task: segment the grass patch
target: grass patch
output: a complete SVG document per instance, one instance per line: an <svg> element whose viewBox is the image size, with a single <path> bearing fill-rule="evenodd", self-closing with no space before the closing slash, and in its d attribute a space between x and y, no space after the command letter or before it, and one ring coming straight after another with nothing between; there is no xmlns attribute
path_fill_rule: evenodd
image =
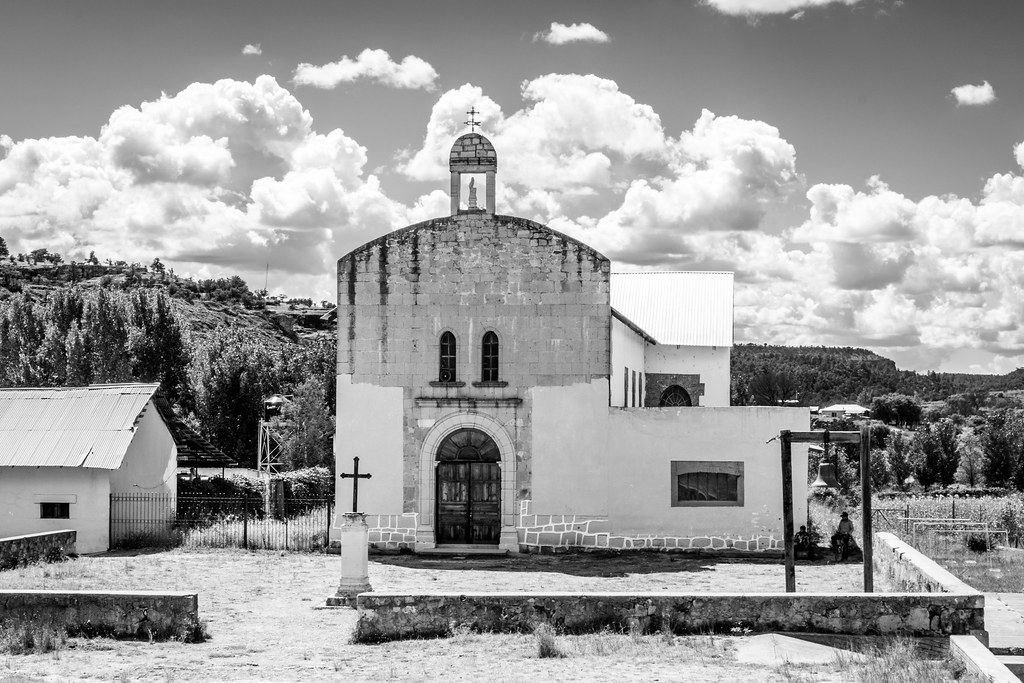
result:
<svg viewBox="0 0 1024 683"><path fill-rule="evenodd" d="M847 672L851 679L863 683L918 683L922 681L936 682L945 681L960 681L966 683L982 683L986 680L969 674L960 663L952 659L930 660L919 656L912 641L904 639L894 639L863 651L864 657L859 657L850 653L840 652L835 659L837 669Z"/></svg>
<svg viewBox="0 0 1024 683"><path fill-rule="evenodd" d="M68 635L65 629L47 624L40 624L25 620L0 622L0 653L9 655L40 654L51 652L59 652L67 646Z"/></svg>
<svg viewBox="0 0 1024 683"><path fill-rule="evenodd" d="M567 655L562 649L557 641L554 628L547 623L541 622L536 625L534 629L534 635L537 646L537 656L542 659L557 658L563 658Z"/></svg>

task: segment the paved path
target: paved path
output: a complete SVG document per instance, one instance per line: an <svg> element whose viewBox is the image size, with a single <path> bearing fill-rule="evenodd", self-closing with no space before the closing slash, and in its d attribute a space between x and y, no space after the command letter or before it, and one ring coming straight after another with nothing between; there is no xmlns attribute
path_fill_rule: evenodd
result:
<svg viewBox="0 0 1024 683"><path fill-rule="evenodd" d="M1024 621L1024 593L985 593L985 613L986 629L989 634L989 648L996 656L1005 665L1020 679L1024 673Z"/></svg>
<svg viewBox="0 0 1024 683"><path fill-rule="evenodd" d="M989 648L997 653L1014 654L1024 654L1024 593L985 593L985 613L986 629L989 634Z"/></svg>

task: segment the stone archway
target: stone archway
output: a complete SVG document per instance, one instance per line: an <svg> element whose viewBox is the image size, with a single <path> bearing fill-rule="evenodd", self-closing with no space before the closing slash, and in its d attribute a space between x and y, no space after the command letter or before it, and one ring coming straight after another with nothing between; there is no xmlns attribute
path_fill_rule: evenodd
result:
<svg viewBox="0 0 1024 683"><path fill-rule="evenodd" d="M437 471L439 451L447 438L460 430L473 430L481 432L491 440L496 448L499 458L496 463L500 469L500 528L498 548L517 551L518 545L514 513L516 464L514 443L502 423L493 417L482 413L460 413L451 414L437 421L426 435L420 447L418 482L418 520L416 550L431 549L437 545L436 524L437 502Z"/></svg>

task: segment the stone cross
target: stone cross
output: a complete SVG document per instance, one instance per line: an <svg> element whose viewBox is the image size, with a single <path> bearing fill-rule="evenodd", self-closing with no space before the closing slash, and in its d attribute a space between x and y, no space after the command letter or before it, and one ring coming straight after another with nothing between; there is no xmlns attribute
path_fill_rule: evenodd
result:
<svg viewBox="0 0 1024 683"><path fill-rule="evenodd" d="M372 477L370 473L359 474L359 458L357 455L354 459L354 468L353 473L343 473L338 476L343 479L353 478L353 495L352 504L353 506L352 513L358 512L358 507L357 503L358 499L358 480L362 478L368 479Z"/></svg>

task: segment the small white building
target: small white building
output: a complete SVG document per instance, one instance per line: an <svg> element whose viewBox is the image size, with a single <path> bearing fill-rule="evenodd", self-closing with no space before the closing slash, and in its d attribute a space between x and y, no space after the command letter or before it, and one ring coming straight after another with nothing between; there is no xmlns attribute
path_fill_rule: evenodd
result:
<svg viewBox="0 0 1024 683"><path fill-rule="evenodd" d="M158 394L159 384L124 384L66 388L0 389L0 538L61 529L77 530L77 550L81 553L102 552L109 548L111 494L143 493L176 495L177 446L157 401L167 404Z"/></svg>
<svg viewBox="0 0 1024 683"><path fill-rule="evenodd" d="M850 417L853 418L866 416L869 412L869 409L857 404L834 404L820 409L820 416L830 418Z"/></svg>

